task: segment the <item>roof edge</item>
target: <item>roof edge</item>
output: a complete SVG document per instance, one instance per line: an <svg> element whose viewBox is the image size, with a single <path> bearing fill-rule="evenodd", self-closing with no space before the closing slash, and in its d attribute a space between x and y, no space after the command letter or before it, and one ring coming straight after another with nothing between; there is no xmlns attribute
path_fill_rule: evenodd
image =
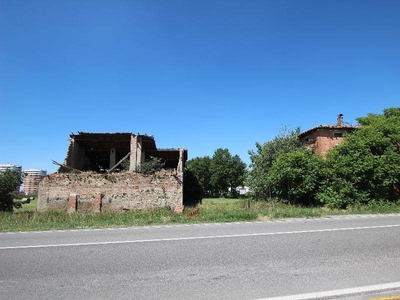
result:
<svg viewBox="0 0 400 300"><path fill-rule="evenodd" d="M303 132L298 135L299 138L303 136L319 129L352 129L354 130L359 128L362 126L346 126L328 125L319 125Z"/></svg>

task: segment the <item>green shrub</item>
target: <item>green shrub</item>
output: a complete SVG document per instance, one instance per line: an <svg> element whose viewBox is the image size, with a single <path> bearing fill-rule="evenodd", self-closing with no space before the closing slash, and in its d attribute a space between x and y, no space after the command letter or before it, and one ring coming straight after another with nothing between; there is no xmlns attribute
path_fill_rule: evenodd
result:
<svg viewBox="0 0 400 300"><path fill-rule="evenodd" d="M148 160L142 163L141 164L138 169L139 174L140 173L147 174L153 174L158 171L159 171L164 167L165 163L163 163L161 158L154 157L150 157Z"/></svg>
<svg viewBox="0 0 400 300"><path fill-rule="evenodd" d="M311 205L315 203L315 194L318 188L322 175L322 170L324 162L322 158L308 149L301 148L291 152L283 152L276 158L268 172L267 181L267 185L271 187L272 193L282 200L286 200L293 204Z"/></svg>
<svg viewBox="0 0 400 300"><path fill-rule="evenodd" d="M7 171L0 173L0 211L5 211L12 212L14 207L18 207L21 205L18 203L14 203L14 192L22 182L21 179L21 173L9 170L5 170Z"/></svg>

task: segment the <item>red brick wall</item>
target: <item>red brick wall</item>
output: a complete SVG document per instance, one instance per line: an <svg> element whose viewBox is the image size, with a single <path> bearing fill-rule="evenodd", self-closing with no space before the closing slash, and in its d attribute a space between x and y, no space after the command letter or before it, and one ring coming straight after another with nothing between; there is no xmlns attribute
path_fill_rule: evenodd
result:
<svg viewBox="0 0 400 300"><path fill-rule="evenodd" d="M148 175L132 172L105 174L86 172L76 174L56 173L46 176L41 182L39 186L38 207L38 211L55 210L73 210L70 197L76 193L76 211L80 211L84 210L89 211L111 210L116 211L134 209L146 209L165 206L173 207L183 204L183 173L172 170L163 170L153 175Z"/></svg>
<svg viewBox="0 0 400 300"><path fill-rule="evenodd" d="M38 194L39 184L43 177L44 176L37 175L27 174L24 179L23 188L24 193L27 194L32 194L36 195Z"/></svg>
<svg viewBox="0 0 400 300"><path fill-rule="evenodd" d="M334 137L334 132L343 132L343 131L332 129L318 129L318 131L311 132L308 136L302 139L302 141L308 148L312 148L316 154L320 155L325 156L327 151L331 149L335 146L343 142L344 138L342 137ZM305 142L305 138L309 138L310 142Z"/></svg>
<svg viewBox="0 0 400 300"><path fill-rule="evenodd" d="M316 137L315 149L315 153L319 154L320 155L325 156L327 151L331 149L335 146L339 144L344 141L343 137L334 137L333 135L335 131L336 130L328 129L323 129L318 132L318 137Z"/></svg>

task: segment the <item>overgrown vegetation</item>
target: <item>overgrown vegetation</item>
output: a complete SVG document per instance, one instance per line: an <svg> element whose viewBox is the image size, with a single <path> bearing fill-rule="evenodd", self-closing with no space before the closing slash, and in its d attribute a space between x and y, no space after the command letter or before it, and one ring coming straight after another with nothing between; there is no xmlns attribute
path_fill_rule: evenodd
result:
<svg viewBox="0 0 400 300"><path fill-rule="evenodd" d="M324 177L316 197L323 203L333 207L344 207L357 204L367 204L371 201L388 201L395 202L400 200L400 108L385 109L383 115L370 114L366 117L357 119L361 126L356 132L347 136L345 142L337 146L328 153L324 169Z"/></svg>
<svg viewBox="0 0 400 300"><path fill-rule="evenodd" d="M280 201L292 204L309 205L314 205L318 204L340 209L373 203L397 203L400 199L400 108L390 108L385 110L382 115L369 114L368 116L357 119L361 127L353 133L346 136L345 141L328 152L325 160L306 149L299 148L297 137L298 131L280 133L272 140L263 145L256 143L257 152L249 152L252 163L248 182L251 188L254 199L261 200L266 200L274 197Z"/></svg>
<svg viewBox="0 0 400 300"><path fill-rule="evenodd" d="M269 170L267 177L267 185L273 190L275 195L281 199L287 199L288 203L308 205L316 205L315 194L318 190L320 182L322 178L322 171L324 162L322 157L313 154L311 150L302 148L289 152L281 152L275 160Z"/></svg>
<svg viewBox="0 0 400 300"><path fill-rule="evenodd" d="M19 204L14 202L15 191L16 191L22 182L21 177L21 173L9 170L5 170L7 171L0 173L0 211L12 212L14 208L19 206Z"/></svg>
<svg viewBox="0 0 400 300"><path fill-rule="evenodd" d="M366 205L349 206L346 210L330 209L326 207L316 206L305 207L286 204L276 201L252 201L249 209L247 205L247 199L203 199L202 204L191 207L187 207L182 215L176 214L169 208L163 208L151 210L134 210L120 213L114 212L104 212L100 213L82 212L71 213L54 211L42 212L36 212L34 207L26 211L16 210L13 214L0 212L0 232L11 231L50 230L60 230L90 228L141 226L167 224L182 224L249 221L264 221L287 218L307 218L356 213L360 214L371 213L400 213L400 206L394 203L373 201ZM187 216L193 209L199 209L199 216Z"/></svg>
<svg viewBox="0 0 400 300"><path fill-rule="evenodd" d="M249 153L251 162L250 168L251 168L247 182L250 188L252 197L257 200L266 200L272 198L272 192L271 179L269 182L268 179L269 171L278 156L294 151L298 150L299 146L298 134L300 133L300 128L293 130L285 127L280 130L275 138L262 144L257 142L256 145L256 151L250 149Z"/></svg>
<svg viewBox="0 0 400 300"><path fill-rule="evenodd" d="M149 159L144 162L140 164L138 171L139 173L148 174L153 174L158 171L159 171L163 168L165 164L162 160L161 158L154 157L150 157Z"/></svg>

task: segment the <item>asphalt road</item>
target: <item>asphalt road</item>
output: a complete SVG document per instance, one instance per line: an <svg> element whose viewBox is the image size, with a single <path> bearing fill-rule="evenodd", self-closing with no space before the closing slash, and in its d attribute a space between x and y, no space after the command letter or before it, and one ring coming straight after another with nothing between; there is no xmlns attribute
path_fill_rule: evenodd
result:
<svg viewBox="0 0 400 300"><path fill-rule="evenodd" d="M162 226L113 229L7 233L0 233L0 299L260 299L278 297L289 300L289 295L308 294L327 297L326 291L340 291L369 286L386 287L400 284L400 214L395 215L353 216L244 223ZM357 299L369 299L367 295L359 291Z"/></svg>

